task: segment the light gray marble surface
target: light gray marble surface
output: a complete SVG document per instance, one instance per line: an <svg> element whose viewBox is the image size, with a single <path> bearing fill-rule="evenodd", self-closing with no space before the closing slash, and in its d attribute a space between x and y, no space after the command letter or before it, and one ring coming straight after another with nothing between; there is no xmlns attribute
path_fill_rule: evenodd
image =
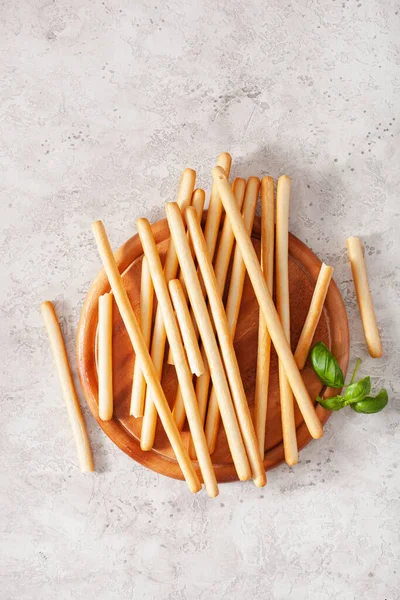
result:
<svg viewBox="0 0 400 600"><path fill-rule="evenodd" d="M230 600L394 600L400 598L399 529L399 439L400 165L400 103L399 4L393 0L174 1L4 0L0 2L1 193L0 218L1 509L1 600L57 599ZM223 485L218 500L191 496L184 484L158 476L129 460L99 429L82 401L97 468L94 475L81 476L39 309L41 300L54 299L72 360L77 323L87 288L100 267L90 228L91 221L103 218L115 248L134 233L137 216L160 217L164 201L173 199L182 167L195 167L201 184L210 188L210 169L218 153L227 149L234 156L234 175L290 174L293 181L291 230L335 268L335 278L343 294L350 320L352 357L360 356L376 387L387 385L391 404L381 415L363 416L346 409L330 418L324 438L302 450L300 464L293 469L283 466L270 473L268 487L261 491L250 484ZM344 241L351 233L362 236L385 353L380 361L367 356Z"/></svg>

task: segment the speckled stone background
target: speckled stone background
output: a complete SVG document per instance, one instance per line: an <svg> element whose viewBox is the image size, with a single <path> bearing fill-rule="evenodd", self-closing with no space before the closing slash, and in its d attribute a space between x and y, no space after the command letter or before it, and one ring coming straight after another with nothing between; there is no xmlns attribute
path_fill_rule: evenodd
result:
<svg viewBox="0 0 400 600"><path fill-rule="evenodd" d="M1 217L0 260L1 476L1 600L71 599L220 600L394 600L400 598L399 529L399 449L400 155L400 16L400 4L392 0L177 1L1 0L0 5ZM103 218L115 248L134 233L136 217L160 218L164 201L173 199L181 171L186 165L197 169L200 183L210 188L210 170L219 152L226 150L234 156L234 175L290 174L293 180L291 230L335 268L335 278L343 294L351 324L352 360L359 355L376 388L385 384L391 396L390 406L381 414L366 417L347 410L332 416L323 439L307 446L296 469L283 466L270 473L268 487L261 491L250 484L223 485L218 499L190 495L184 484L158 476L131 461L107 439L83 406L98 472L81 476L39 309L41 300L54 299L72 360L77 322L86 291L100 265L90 229L91 220ZM351 233L362 236L385 353L379 361L367 357L344 241Z"/></svg>

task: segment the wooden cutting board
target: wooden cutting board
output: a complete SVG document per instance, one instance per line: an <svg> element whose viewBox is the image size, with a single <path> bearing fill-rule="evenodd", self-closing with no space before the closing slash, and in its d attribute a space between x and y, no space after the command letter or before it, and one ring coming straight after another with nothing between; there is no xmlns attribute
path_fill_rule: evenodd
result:
<svg viewBox="0 0 400 600"><path fill-rule="evenodd" d="M103 269L95 279L88 292L81 314L77 337L77 360L80 379L86 400L93 415L109 438L131 457L148 468L167 476L179 479L184 479L162 427L158 422L154 449L144 453L140 448L139 440L142 420L129 416L132 377L135 357L131 344L118 310L114 301L113 320L113 368L114 416L111 421L101 422L98 416L98 386L96 362L96 340L98 320L98 296L111 290ZM292 350L296 346L310 303L321 262L309 248L294 236L290 234L289 245L289 271ZM249 404L252 409L254 401L258 320L258 305L250 282L247 276L235 339L235 348ZM336 285L332 280L314 341L323 341L332 351L346 375L349 355L349 333L347 316L342 298ZM280 411L277 355L272 352L264 464L266 470L274 468L284 460ZM143 255L140 240L136 234L114 253L131 302L137 316L139 312L141 263ZM223 482L237 480L222 425L212 458L218 481ZM168 246L169 232L166 220L162 220L151 226L163 261ZM177 383L174 367L165 363L162 382L166 396L171 405L174 401ZM312 399L325 390L308 363L307 363L302 375ZM312 440L296 405L296 421L298 442L300 450ZM258 255L260 251L260 220L257 216L253 230L252 239ZM331 413L318 405L317 412L322 423L326 422ZM188 442L188 428L186 424L181 436ZM335 395L337 390L326 390L325 396Z"/></svg>

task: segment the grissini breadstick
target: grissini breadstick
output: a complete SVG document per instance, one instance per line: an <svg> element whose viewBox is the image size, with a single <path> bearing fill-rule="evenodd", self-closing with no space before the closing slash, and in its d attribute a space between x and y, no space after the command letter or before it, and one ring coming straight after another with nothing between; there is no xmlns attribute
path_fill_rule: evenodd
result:
<svg viewBox="0 0 400 600"><path fill-rule="evenodd" d="M199 221L201 222L205 200L205 193L203 189L198 188L194 190L191 201L191 205L195 208L198 215ZM185 297L187 299L187 294L183 276L181 271L179 269L179 280L181 284ZM172 353L169 348L167 363L173 365L174 363ZM195 330L197 331L196 323L194 323ZM189 243L193 254L190 240L189 238Z"/></svg>
<svg viewBox="0 0 400 600"><path fill-rule="evenodd" d="M290 195L290 178L284 175L278 178L277 187L276 246L276 293L277 311L288 342L290 343L290 317L289 294L288 249L288 230ZM292 466L298 463L298 453L296 427L295 423L293 394L286 375L283 363L279 359L279 380L281 415L284 451L286 464Z"/></svg>
<svg viewBox="0 0 400 600"><path fill-rule="evenodd" d="M222 296L224 290L234 242L234 236L227 218L223 225L219 242L216 252L215 265L215 273L219 290ZM204 424L207 408L207 404L210 382L210 374L208 369L196 382L196 392L201 416ZM240 178L236 178L233 184L232 188L240 210L243 203L246 186L246 180ZM214 409L218 415L217 418L219 423L219 412L218 403L214 390L213 395ZM195 455L193 444L189 443L189 455L193 460ZM208 440L210 453L214 452L215 446L212 449ZM202 347L203 359L205 355L204 347Z"/></svg>
<svg viewBox="0 0 400 600"><path fill-rule="evenodd" d="M159 379L161 379L166 343L166 333L162 318L161 311L157 308L155 319L151 348L151 356ZM147 451L153 447L157 421L157 412L148 390L146 393L145 410L142 425L140 446L142 450ZM191 169L185 169L182 176L179 188L177 201L179 206L184 209L189 205L194 189L196 173ZM166 282L176 277L178 270L178 262L173 243L170 241L164 265L164 271Z"/></svg>
<svg viewBox="0 0 400 600"><path fill-rule="evenodd" d="M289 382L294 393L305 421L312 437L319 438L323 436L323 429L295 361L281 324L275 307L262 272L258 259L249 236L245 228L241 214L237 208L235 199L223 169L215 166L213 173L227 216L231 224L237 244L240 248L244 262L266 322L272 341L280 359L283 363Z"/></svg>
<svg viewBox="0 0 400 600"><path fill-rule="evenodd" d="M214 265L215 275L217 280L218 288L222 295L224 290L234 243L234 236L228 219L225 219L221 232L219 243L216 251L216 255ZM243 205L246 189L246 180L242 178L236 178L233 183L232 190L236 199L239 210L241 210Z"/></svg>
<svg viewBox="0 0 400 600"><path fill-rule="evenodd" d="M246 269L238 246L236 246L233 259L230 283L227 296L226 311L229 329L232 340L234 339L243 291ZM260 180L256 177L250 177L246 186L245 196L243 206L243 219L246 229L250 234L253 226L258 196L260 184ZM220 416L217 403L214 389L212 389L209 400L206 424L206 437L210 453L214 452L217 439L220 420ZM229 223L229 218L225 220Z"/></svg>
<svg viewBox="0 0 400 600"><path fill-rule="evenodd" d="M153 314L154 294L154 290L152 281L150 275L146 257L143 257L142 261L141 272L140 303L140 325L148 349L150 344ZM139 361L135 361L131 397L130 414L137 418L143 417L144 411L144 405L146 388L146 384L141 370Z"/></svg>
<svg viewBox="0 0 400 600"><path fill-rule="evenodd" d="M204 366L197 338L197 335L190 314L186 299L179 279L174 279L169 281L169 289L183 341L191 372L199 377L204 371Z"/></svg>
<svg viewBox="0 0 400 600"><path fill-rule="evenodd" d="M262 311L259 312L259 320L257 360L255 398L254 415L254 423L257 439L262 457L265 451L265 437L268 402L269 381L271 346L271 341ZM265 176L261 182L261 263L264 276L266 280L268 289L271 295L273 291L274 255L274 184L273 178Z"/></svg>
<svg viewBox="0 0 400 600"><path fill-rule="evenodd" d="M294 355L297 365L300 370L304 368L312 343L316 328L320 319L334 269L323 263L321 267L315 287L310 306L296 349Z"/></svg>
<svg viewBox="0 0 400 600"><path fill-rule="evenodd" d="M174 420L160 382L158 374L149 354L146 343L124 287L104 226L100 220L92 224L92 228L103 264L107 276L122 319L125 325L138 361L140 365L147 384L150 390L163 426L165 430L183 474L191 491L195 493L201 489L201 484L188 455Z"/></svg>
<svg viewBox="0 0 400 600"><path fill-rule="evenodd" d="M182 391L188 420L206 490L210 497L216 497L218 493L218 487L207 445L201 421L191 374L179 329L165 279L162 265L149 222L145 219L139 219L136 224L144 252L147 259L158 302L165 326L168 340L174 356L177 375Z"/></svg>
<svg viewBox="0 0 400 600"><path fill-rule="evenodd" d="M224 308L221 294L218 289L217 282L202 230L197 220L193 208L188 207L185 212L186 220L206 290L213 319L217 333L226 372L231 390L239 425L252 471L252 476L256 485L260 488L266 484L266 476L262 460L259 451L253 424L239 369L227 318Z"/></svg>
<svg viewBox="0 0 400 600"><path fill-rule="evenodd" d="M358 237L354 236L347 239L347 247L359 306L363 325L365 338L370 355L375 358L382 357L382 346L369 287L368 278L364 259L361 241Z"/></svg>
<svg viewBox="0 0 400 600"><path fill-rule="evenodd" d="M178 428L181 432L185 422L185 409L180 386L178 385L174 406L172 411ZM198 189L193 192L191 204L195 209L200 223L201 222L205 198L204 190ZM190 317L197 337L198 339L198 328L194 317L192 309L190 312ZM188 297L185 283L182 271L180 271L180 281L186 298ZM207 361L204 353L201 354L204 367L201 377L208 371ZM189 448L189 454L192 459L196 459L193 449L193 445L190 441ZM167 359L169 364L174 364L172 353L170 351ZM193 248L188 234L189 245L192 255L194 254Z"/></svg>
<svg viewBox="0 0 400 600"><path fill-rule="evenodd" d="M191 201L190 205L194 207L196 211L199 222L201 223L204 208L205 200L205 193L203 189L197 188L199 189L194 190ZM189 235L189 244L193 255L193 250ZM184 281L183 274L180 278L181 282Z"/></svg>
<svg viewBox="0 0 400 600"><path fill-rule="evenodd" d="M165 206L170 231L179 260L180 266L184 276L190 301L193 309L207 357L213 383L216 388L220 405L221 416L223 421L233 461L240 480L248 480L251 476L251 471L240 431L222 361L214 333L213 328L196 269L185 232L183 217L178 205L174 203L169 203Z"/></svg>
<svg viewBox="0 0 400 600"><path fill-rule="evenodd" d="M219 232L222 213L222 205L215 185L213 184L210 196L210 200L204 229L205 233L206 241L211 257L213 257ZM203 374L197 379L196 386L196 392L198 391L200 395L198 399L201 413L203 417L203 423L207 404L207 400L210 378L210 373L206 366L205 352L203 352L203 358L206 368ZM174 406L173 413L180 431L184 424L184 416L182 395L180 389L178 388L177 394ZM225 153L220 154L217 160L217 165L221 166L229 176L232 159L229 153ZM193 447L191 444L190 448L191 455L193 458ZM200 283L204 292L204 286L200 277ZM192 245L189 237L189 244L192 251Z"/></svg>
<svg viewBox="0 0 400 600"><path fill-rule="evenodd" d="M93 460L85 425L71 373L63 339L61 331L53 305L50 301L46 301L41 304L41 312L50 342L62 391L68 414L77 451L80 468L82 472L90 472L94 471Z"/></svg>
<svg viewBox="0 0 400 600"><path fill-rule="evenodd" d="M223 208L219 195L218 190L214 183L213 183L211 191L209 204L204 231L204 235L209 253L212 261L214 256L220 225ZM223 152L225 153L220 154L217 160L217 165L224 169L227 177L229 177L230 167L231 169L232 158L229 153Z"/></svg>
<svg viewBox="0 0 400 600"><path fill-rule="evenodd" d="M98 356L99 418L104 421L111 420L113 415L113 395L112 372L112 309L113 297L110 292L99 297L98 304Z"/></svg>

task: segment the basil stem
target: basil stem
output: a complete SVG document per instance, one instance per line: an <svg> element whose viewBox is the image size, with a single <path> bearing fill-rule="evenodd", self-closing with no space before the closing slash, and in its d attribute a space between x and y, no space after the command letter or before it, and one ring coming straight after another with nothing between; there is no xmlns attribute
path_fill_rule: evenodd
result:
<svg viewBox="0 0 400 600"><path fill-rule="evenodd" d="M349 385L353 384L360 365L361 365L361 360L362 359L358 358L356 360L355 366L350 383Z"/></svg>

